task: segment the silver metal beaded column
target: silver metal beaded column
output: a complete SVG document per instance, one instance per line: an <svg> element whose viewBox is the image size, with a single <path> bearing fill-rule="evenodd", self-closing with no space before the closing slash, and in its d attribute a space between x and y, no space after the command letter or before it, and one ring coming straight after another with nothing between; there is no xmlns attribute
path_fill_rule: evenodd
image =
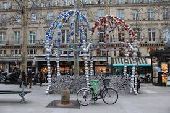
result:
<svg viewBox="0 0 170 113"><path fill-rule="evenodd" d="M135 84L135 64L136 62L133 58L133 65L132 69L131 82L131 88L130 92L132 93L133 90L136 95Z"/></svg>
<svg viewBox="0 0 170 113"><path fill-rule="evenodd" d="M51 85L51 72L50 59L51 50L52 44L51 45L49 40L46 40L45 46L46 50L46 54L47 64L48 73L47 77L48 75L47 81L48 79L48 86L46 90L46 94L49 94L49 92Z"/></svg>
<svg viewBox="0 0 170 113"><path fill-rule="evenodd" d="M84 57L84 58L85 72L86 80L87 84L87 88L89 88L89 83L90 85L89 78L89 73L88 62L88 58L87 54L88 50L87 47L86 42L83 38L83 44L82 46L83 48L82 47L83 51L84 55L83 53Z"/></svg>
<svg viewBox="0 0 170 113"><path fill-rule="evenodd" d="M60 73L60 68L59 64L60 60L59 52L59 48L57 48L56 51L56 62L57 72L57 76L58 76L62 75Z"/></svg>
<svg viewBox="0 0 170 113"><path fill-rule="evenodd" d="M90 51L90 76L93 76L94 75L93 64L93 57L92 48Z"/></svg>
<svg viewBox="0 0 170 113"><path fill-rule="evenodd" d="M91 55L90 62L90 76L93 76L94 75L93 64L93 57Z"/></svg>
<svg viewBox="0 0 170 113"><path fill-rule="evenodd" d="M132 46L130 43L130 47L132 50L133 55L132 53L133 59L133 64L132 69L131 82L131 86L130 93L135 92L133 93L137 94L137 83L136 70L137 60L136 62L137 52L137 48L135 40Z"/></svg>
<svg viewBox="0 0 170 113"><path fill-rule="evenodd" d="M128 77L127 74L127 68L128 58L129 54L127 49L125 49L125 53L124 66L124 77Z"/></svg>
<svg viewBox="0 0 170 113"><path fill-rule="evenodd" d="M94 63L93 60L94 60L93 57L93 48L95 47L91 46L89 51L90 53L90 76L93 76L94 75L93 64ZM91 45L93 43L92 39L92 35L90 34L92 34L91 30L89 34L90 40Z"/></svg>
<svg viewBox="0 0 170 113"><path fill-rule="evenodd" d="M133 59L134 63L133 61L134 65L134 93L137 94L138 94L137 89L137 77L138 75L136 73L137 59L137 50L138 52L137 43L135 39L133 46L134 46L133 51Z"/></svg>

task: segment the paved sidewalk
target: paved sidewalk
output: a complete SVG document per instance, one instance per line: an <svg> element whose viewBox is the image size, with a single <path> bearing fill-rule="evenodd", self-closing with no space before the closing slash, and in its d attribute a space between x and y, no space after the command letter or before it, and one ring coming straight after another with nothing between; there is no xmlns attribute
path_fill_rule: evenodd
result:
<svg viewBox="0 0 170 113"><path fill-rule="evenodd" d="M31 93L26 95L27 104L19 104L20 98L17 94L7 95L0 95L0 113L170 113L170 87L164 87L154 86L151 84L142 84L141 87L141 93L137 95L120 95L118 100L116 104L112 105L108 105L104 104L102 100L98 100L96 104L91 104L88 106L81 106L80 109L66 108L46 108L46 107L51 101L56 100L60 100L61 96L57 94L53 94L47 95L45 93L46 86L41 87L37 85L32 87L32 89L28 89L28 88L25 90L30 90L33 92ZM8 85L0 84L0 89L2 90L4 89L21 90L18 85ZM71 95L71 100L76 100L76 95Z"/></svg>

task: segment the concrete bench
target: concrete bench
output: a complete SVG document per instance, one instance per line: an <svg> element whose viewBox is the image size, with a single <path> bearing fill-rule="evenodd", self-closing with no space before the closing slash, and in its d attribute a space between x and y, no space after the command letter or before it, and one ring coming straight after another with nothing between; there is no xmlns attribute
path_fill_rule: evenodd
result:
<svg viewBox="0 0 170 113"><path fill-rule="evenodd" d="M25 102L25 97L24 96L29 93L31 93L31 91L23 91L25 90L20 91L6 90L0 90L0 94L19 94L19 95L22 99L21 98L21 103L25 103L26 101Z"/></svg>

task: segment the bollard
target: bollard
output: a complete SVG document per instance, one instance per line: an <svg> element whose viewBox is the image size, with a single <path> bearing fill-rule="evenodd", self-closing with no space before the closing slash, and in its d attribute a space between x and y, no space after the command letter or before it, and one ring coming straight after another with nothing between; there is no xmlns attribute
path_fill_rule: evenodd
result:
<svg viewBox="0 0 170 113"><path fill-rule="evenodd" d="M61 104L66 105L66 104L70 104L70 92L68 88L64 88L62 91L61 96Z"/></svg>

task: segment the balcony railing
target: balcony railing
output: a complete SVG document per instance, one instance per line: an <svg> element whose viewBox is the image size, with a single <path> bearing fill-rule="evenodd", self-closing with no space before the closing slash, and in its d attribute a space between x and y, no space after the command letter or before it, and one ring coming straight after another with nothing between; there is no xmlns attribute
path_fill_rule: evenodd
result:
<svg viewBox="0 0 170 113"><path fill-rule="evenodd" d="M101 0L101 2L98 0L90 0L92 1L82 2L81 1L81 5L84 6L93 6L91 5L99 6L103 5L104 6L112 5L116 6L119 5L134 4L132 5L136 4L138 5L147 4L151 4L149 5L156 4L160 4L158 5L170 3L170 1L166 0L160 0L151 2L143 1L145 0L140 1L142 0L131 2L132 1L126 2L128 1L124 2L112 2L112 0L109 2L102 2ZM36 2L35 0L33 4L33 2L29 2L29 8L33 9L40 8L46 8L61 7L74 7L74 3L72 2L65 3L63 2L52 2L48 1L44 2ZM0 2L0 10L12 10L10 9L15 10L13 9L17 10L19 6L18 5L16 2L10 3L12 2L7 2L6 6L5 4L2 3L4 2Z"/></svg>

